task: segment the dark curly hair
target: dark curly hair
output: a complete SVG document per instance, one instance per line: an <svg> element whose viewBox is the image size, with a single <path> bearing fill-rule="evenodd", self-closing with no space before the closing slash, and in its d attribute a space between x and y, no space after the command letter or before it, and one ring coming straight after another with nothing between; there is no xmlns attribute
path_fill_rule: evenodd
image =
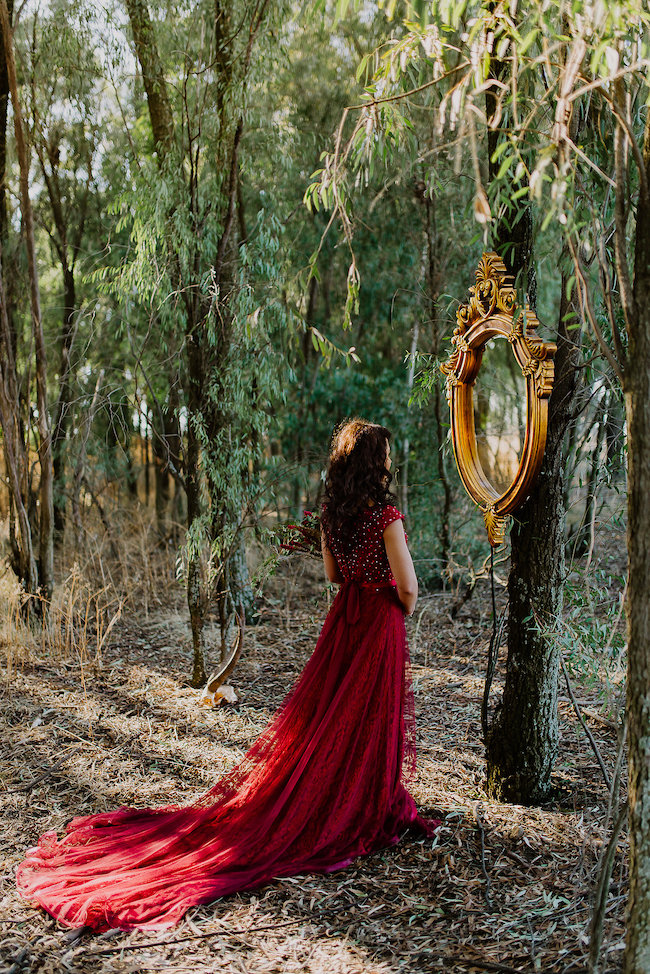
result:
<svg viewBox="0 0 650 974"><path fill-rule="evenodd" d="M354 518L366 507L394 501L395 497L390 491L392 476L386 468L386 455L391 436L388 428L357 418L343 422L334 432L325 483L322 523L328 535L334 535L346 539L352 531Z"/></svg>

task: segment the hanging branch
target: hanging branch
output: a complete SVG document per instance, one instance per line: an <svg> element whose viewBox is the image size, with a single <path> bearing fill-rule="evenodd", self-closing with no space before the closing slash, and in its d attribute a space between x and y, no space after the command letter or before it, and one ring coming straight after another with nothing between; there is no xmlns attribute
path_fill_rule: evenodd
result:
<svg viewBox="0 0 650 974"><path fill-rule="evenodd" d="M596 742L583 716L573 690L563 657L559 657L569 696L577 716L593 750L595 755L608 790L611 790L611 781L603 760Z"/></svg>

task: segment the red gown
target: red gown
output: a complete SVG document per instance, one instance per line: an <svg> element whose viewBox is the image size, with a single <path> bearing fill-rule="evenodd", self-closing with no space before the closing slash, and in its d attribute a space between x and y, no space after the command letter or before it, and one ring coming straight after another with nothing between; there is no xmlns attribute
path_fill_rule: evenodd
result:
<svg viewBox="0 0 650 974"><path fill-rule="evenodd" d="M296 685L285 699L274 719L249 750L242 762L192 805L145 809L128 808L72 819L62 840L53 831L45 834L17 869L19 891L69 927L87 925L99 930L167 927L177 922L188 908L240 890L254 888L276 877L307 872L329 872L348 866L354 858L396 843L404 830L414 825L429 835L438 823L422 819L402 780L415 769L415 729L403 611L397 598L382 539L383 528L402 515L392 506L369 509L359 517L354 545L348 548L335 537L328 540L345 580L334 600L313 653Z"/></svg>

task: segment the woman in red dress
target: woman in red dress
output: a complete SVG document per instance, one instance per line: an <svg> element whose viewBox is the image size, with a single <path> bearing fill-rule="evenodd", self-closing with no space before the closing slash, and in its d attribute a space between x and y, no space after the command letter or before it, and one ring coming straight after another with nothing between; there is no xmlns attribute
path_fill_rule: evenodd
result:
<svg viewBox="0 0 650 974"><path fill-rule="evenodd" d="M430 835L438 822L422 820L403 782L415 767L415 732L404 618L413 611L417 596L417 582L399 511L391 504L389 431L380 426L353 419L335 433L329 463L322 519L322 550L327 577L340 586L310 660L276 715L239 764L193 805L146 809L125 808L71 820L62 839L53 832L45 834L17 869L19 890L67 926L103 929L165 928L177 922L189 907L290 874L334 871L349 865L355 857L395 844L404 830L413 826Z"/></svg>

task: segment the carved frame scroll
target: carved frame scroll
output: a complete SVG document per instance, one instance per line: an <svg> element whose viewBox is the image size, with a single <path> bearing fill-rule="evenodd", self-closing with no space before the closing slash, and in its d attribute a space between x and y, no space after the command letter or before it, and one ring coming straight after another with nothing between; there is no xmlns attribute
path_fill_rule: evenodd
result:
<svg viewBox="0 0 650 974"><path fill-rule="evenodd" d="M452 442L459 473L466 490L482 510L490 543L494 548L504 541L507 518L524 503L538 477L546 444L549 399L553 387L555 344L545 343L535 334L540 322L530 308L517 308L515 289L511 285L504 263L496 253L483 253L476 272L476 285L470 288L470 299L457 310L457 326L452 337L452 349L449 359L441 367L446 376L447 399L450 407ZM474 422L473 391L487 341L500 336L508 340L526 383L526 431L520 462L513 481L503 493L499 492L488 479L479 460Z"/></svg>

